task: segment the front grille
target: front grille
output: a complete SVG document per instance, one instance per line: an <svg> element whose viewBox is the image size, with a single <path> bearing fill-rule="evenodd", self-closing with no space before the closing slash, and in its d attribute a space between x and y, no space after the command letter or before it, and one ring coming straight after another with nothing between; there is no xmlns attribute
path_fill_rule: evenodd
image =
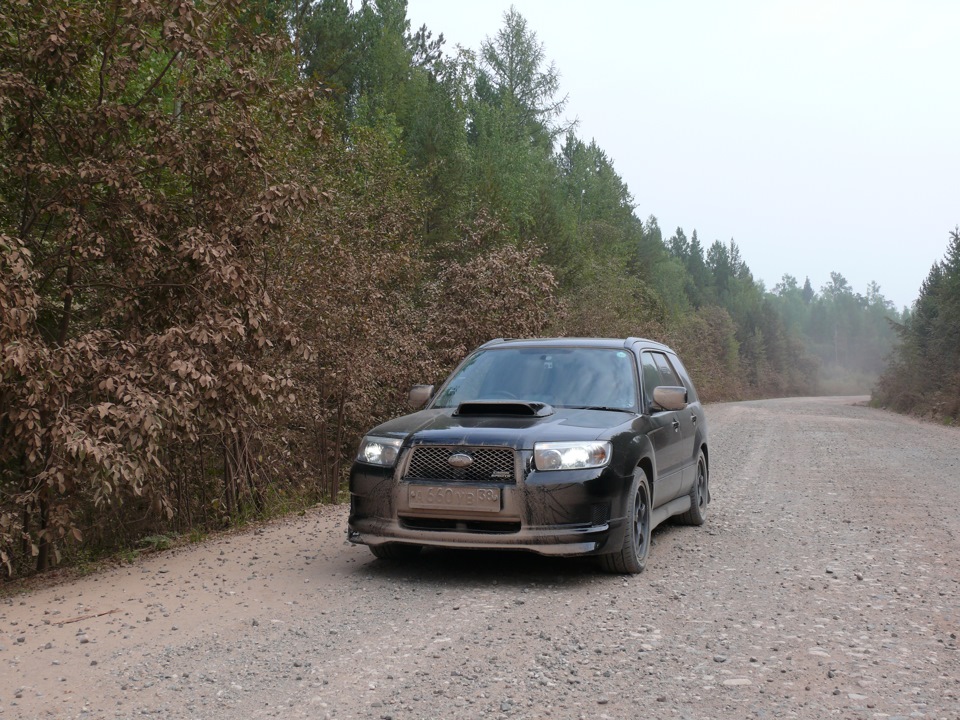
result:
<svg viewBox="0 0 960 720"><path fill-rule="evenodd" d="M400 524L404 529L440 532L464 532L490 534L507 534L519 532L521 528L520 521L491 521L463 520L411 517L400 517Z"/></svg>
<svg viewBox="0 0 960 720"><path fill-rule="evenodd" d="M463 482L481 482L516 483L515 452L509 448L480 448L449 446L418 446L413 449L404 479L444 480ZM461 454L469 455L474 462L463 468L454 467L447 461L451 456Z"/></svg>

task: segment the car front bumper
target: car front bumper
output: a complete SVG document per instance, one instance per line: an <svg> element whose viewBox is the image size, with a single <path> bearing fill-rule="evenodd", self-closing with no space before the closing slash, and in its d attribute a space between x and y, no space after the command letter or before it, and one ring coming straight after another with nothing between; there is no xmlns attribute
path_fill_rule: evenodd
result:
<svg viewBox="0 0 960 720"><path fill-rule="evenodd" d="M397 480L393 470L357 463L352 469L350 482L351 504L347 536L351 542L373 546L394 543L453 548L524 550L544 555L564 556L600 554L622 547L626 496L632 479L621 476L609 467L593 469L544 472L527 471L514 483L490 483L470 486L496 488L500 495L499 509L483 511L412 506L410 492L412 487L459 488L461 484L444 481L429 482Z"/></svg>

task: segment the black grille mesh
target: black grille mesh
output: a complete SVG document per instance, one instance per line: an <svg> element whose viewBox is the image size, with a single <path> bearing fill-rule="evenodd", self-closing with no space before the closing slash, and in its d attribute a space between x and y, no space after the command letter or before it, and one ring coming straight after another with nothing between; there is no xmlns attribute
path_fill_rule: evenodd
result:
<svg viewBox="0 0 960 720"><path fill-rule="evenodd" d="M414 448L405 477L409 479L422 479L445 480L468 482L481 482L516 483L515 472L514 451L509 448L469 448L441 446L419 446ZM456 468L448 463L448 459L454 454L466 454L473 458L473 462L465 468Z"/></svg>

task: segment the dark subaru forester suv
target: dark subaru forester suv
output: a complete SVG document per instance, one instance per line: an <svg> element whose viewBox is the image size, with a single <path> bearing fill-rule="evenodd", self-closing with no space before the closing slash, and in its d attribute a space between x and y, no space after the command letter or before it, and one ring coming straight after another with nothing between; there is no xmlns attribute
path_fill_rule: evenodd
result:
<svg viewBox="0 0 960 720"><path fill-rule="evenodd" d="M432 386L416 386L411 392L411 404L427 408L377 426L363 439L350 478L349 540L368 545L377 558L400 558L426 547L517 549L548 555L596 555L606 571L637 574L645 567L652 529L672 515L691 525L703 524L710 498L707 424L694 387L678 356L667 346L643 339L558 338L490 341L472 353L434 394Z"/></svg>

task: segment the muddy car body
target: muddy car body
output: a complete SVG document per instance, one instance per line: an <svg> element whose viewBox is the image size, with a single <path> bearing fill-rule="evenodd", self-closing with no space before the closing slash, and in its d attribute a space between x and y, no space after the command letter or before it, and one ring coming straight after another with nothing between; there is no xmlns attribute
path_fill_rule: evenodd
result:
<svg viewBox="0 0 960 720"><path fill-rule="evenodd" d="M646 561L651 529L673 515L691 524L703 523L709 499L707 423L693 384L676 354L666 346L642 338L493 340L471 354L436 392L420 386L411 395L431 396L425 409L381 424L367 433L351 471L348 537L352 542L367 544L377 557L397 557L417 552L422 546L517 549L548 555L598 555L604 568L614 572L640 572Z"/></svg>

